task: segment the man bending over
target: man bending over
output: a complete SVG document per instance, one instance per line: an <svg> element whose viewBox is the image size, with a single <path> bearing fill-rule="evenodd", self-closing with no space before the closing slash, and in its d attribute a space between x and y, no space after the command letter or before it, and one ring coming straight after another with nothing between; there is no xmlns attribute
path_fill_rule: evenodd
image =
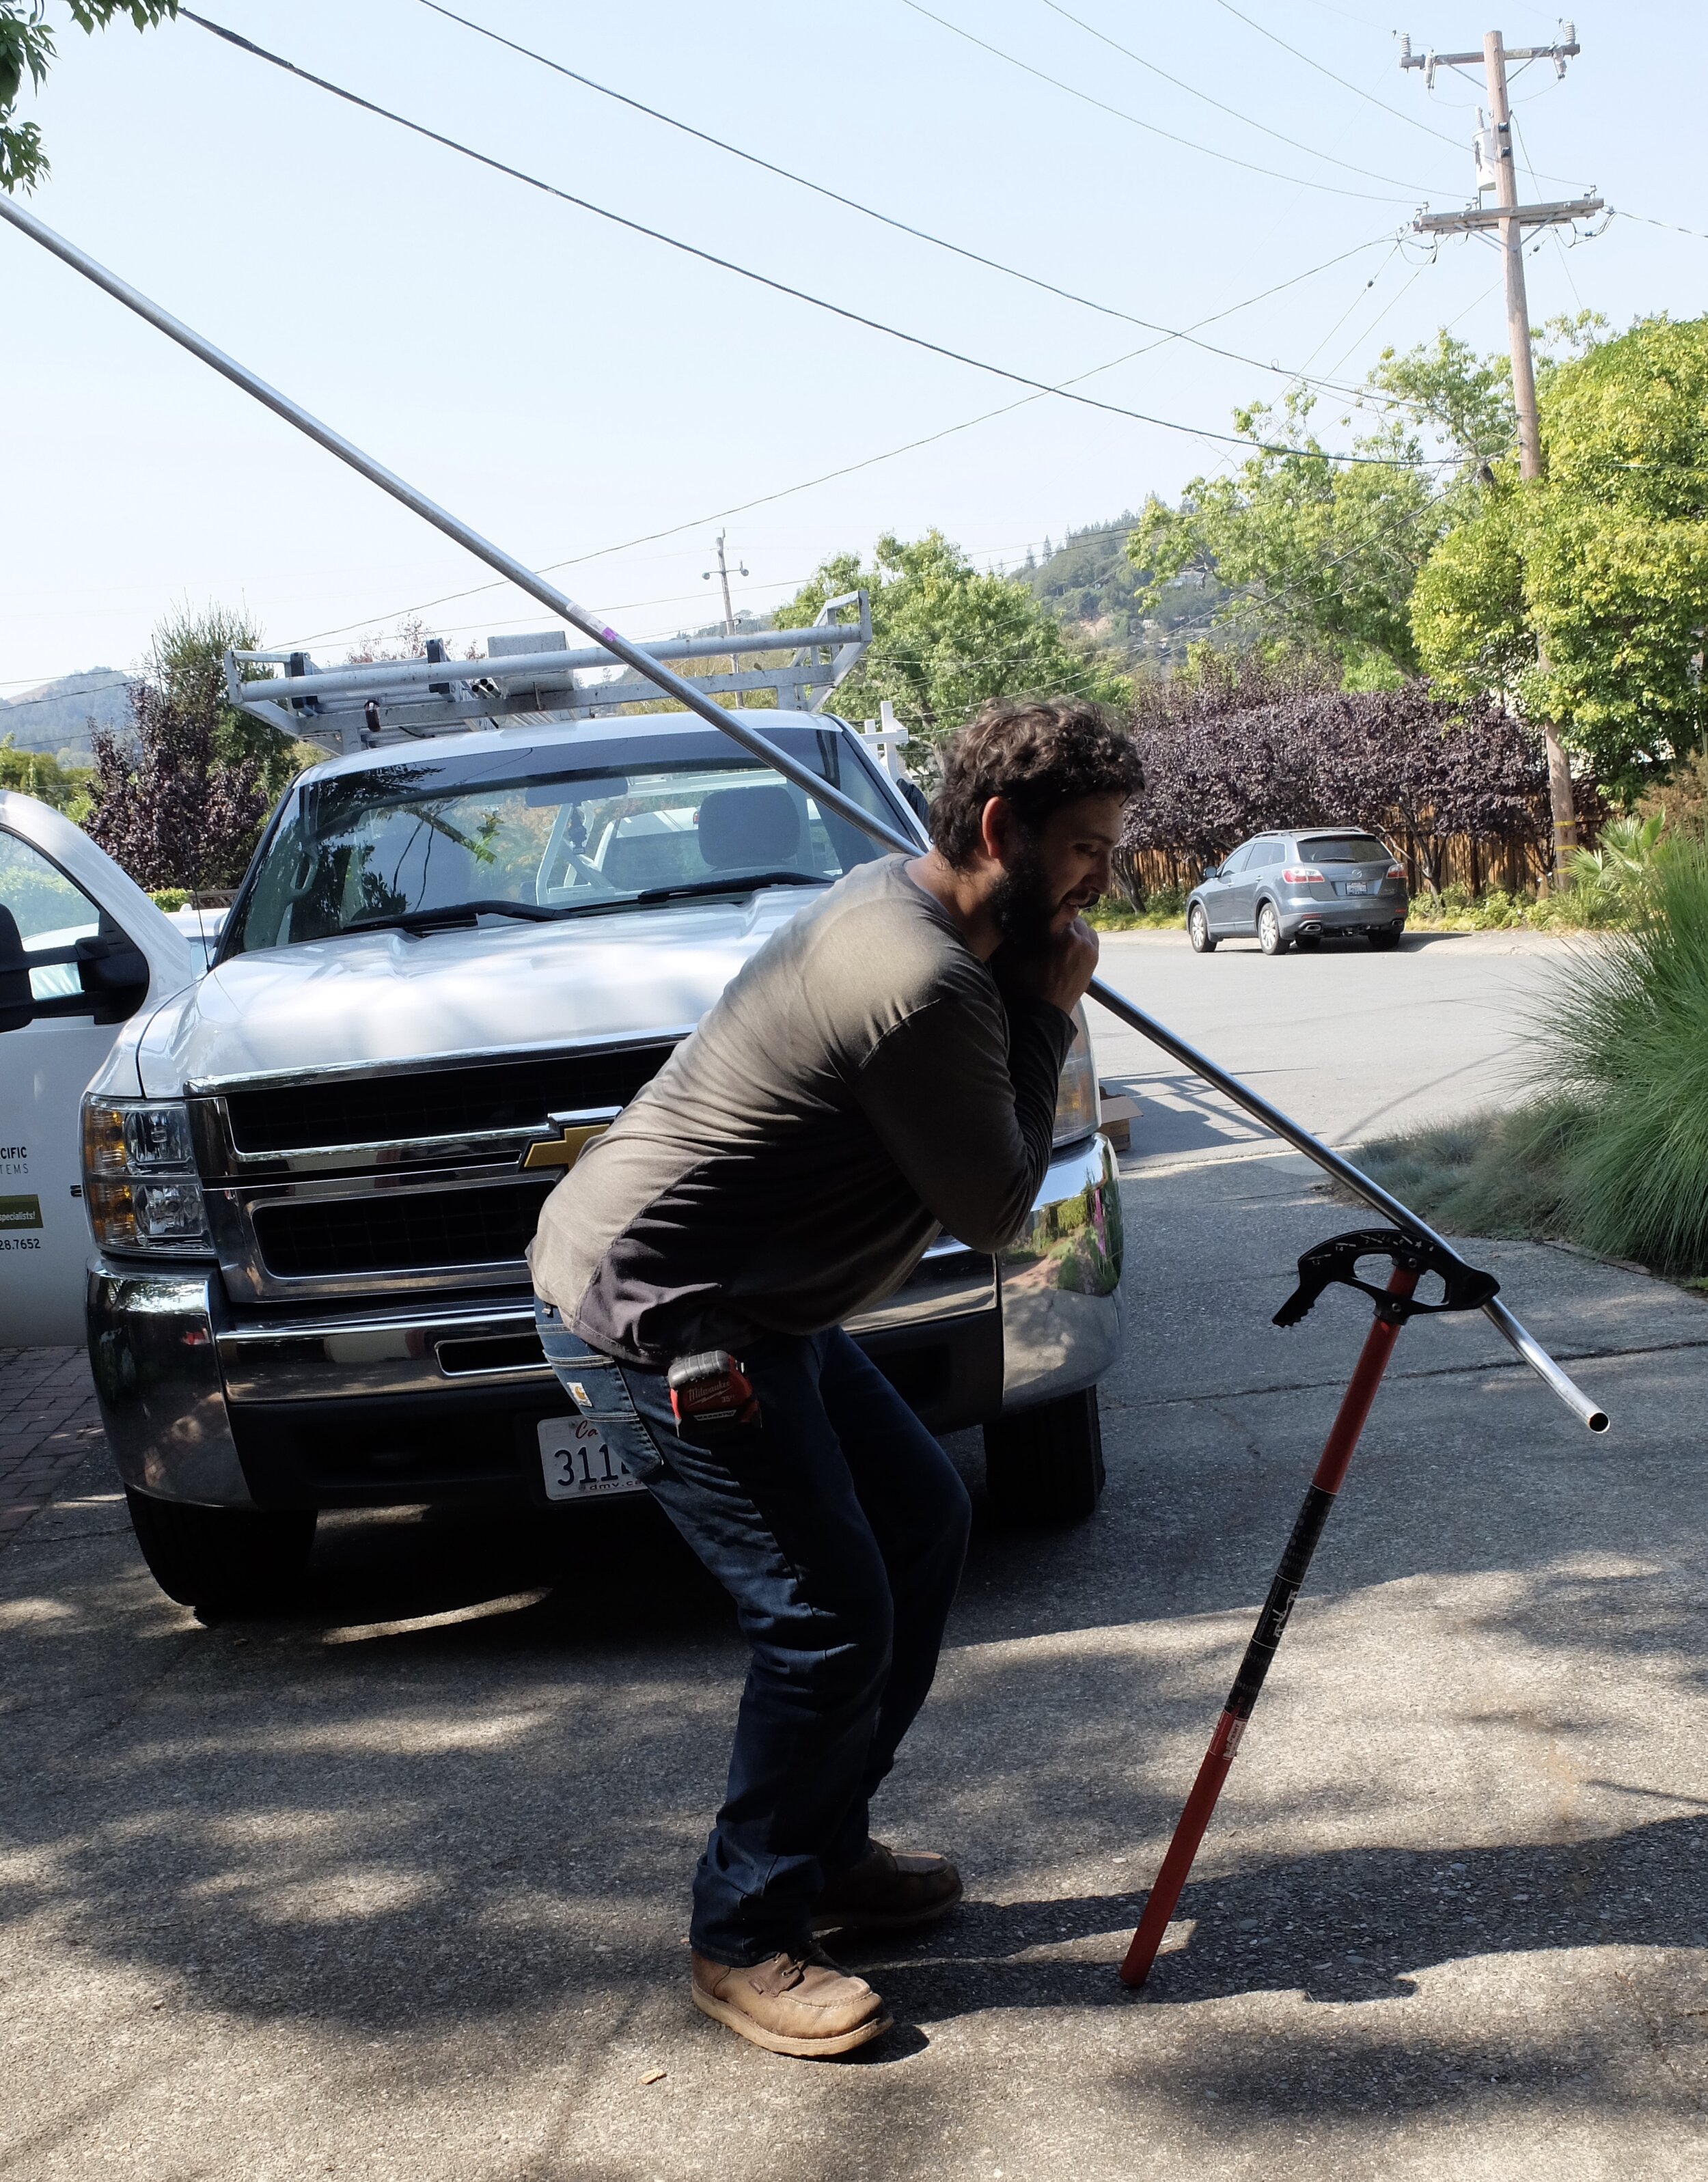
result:
<svg viewBox="0 0 1708 2182"><path fill-rule="evenodd" d="M824 1955L817 1933L911 1929L945 1913L962 1892L946 1858L889 1851L869 1838L867 1807L929 1691L966 1548L969 1504L957 1474L934 1438L840 1326L901 1284L941 1229L975 1250L997 1252L1021 1232L1049 1162L1058 1078L1098 948L1081 915L1106 888L1126 804L1141 785L1133 745L1097 706L1067 699L990 704L947 747L928 854L860 864L778 932L546 1203L531 1256L542 1341L561 1377L735 1601L751 1653L723 1805L695 1877L691 1996L702 2010L770 2051L824 2057L854 2050L890 2027L879 1996Z"/></svg>

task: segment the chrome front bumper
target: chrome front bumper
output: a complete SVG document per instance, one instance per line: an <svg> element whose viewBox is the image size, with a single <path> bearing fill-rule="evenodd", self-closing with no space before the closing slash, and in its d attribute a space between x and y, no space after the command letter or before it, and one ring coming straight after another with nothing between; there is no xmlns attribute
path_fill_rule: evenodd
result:
<svg viewBox="0 0 1708 2182"><path fill-rule="evenodd" d="M1117 1160L1106 1138L1099 1134L1057 1153L1045 1178L1027 1230L998 1259L1003 1354L1002 1409L1005 1412L1079 1392L1096 1383L1116 1360L1121 1343L1122 1315L1118 1286L1123 1260L1123 1223Z"/></svg>
<svg viewBox="0 0 1708 2182"><path fill-rule="evenodd" d="M90 1354L107 1434L123 1481L157 1497L214 1505L254 1505L257 1490L238 1447L252 1443L252 1421L264 1421L273 1441L298 1404L302 1434L313 1436L320 1421L457 1410L490 1421L513 1410L524 1421L563 1407L554 1374L539 1350L530 1298L315 1311L233 1310L214 1266L137 1269L98 1260L91 1266L86 1294ZM1121 1216L1114 1153L1100 1135L1059 1151L1047 1172L1026 1232L995 1261L947 1239L934 1246L901 1290L848 1325L888 1371L907 1354L937 1347L957 1356L956 1425L1079 1391L1096 1382L1119 1349ZM400 1472L393 1498L406 1503L434 1498L431 1479ZM963 1415L973 1381L985 1390Z"/></svg>
<svg viewBox="0 0 1708 2182"><path fill-rule="evenodd" d="M216 1342L220 1297L214 1275L200 1268L131 1272L95 1262L89 1270L86 1301L89 1355L107 1437L124 1484L159 1497L212 1505L252 1504L232 1432Z"/></svg>

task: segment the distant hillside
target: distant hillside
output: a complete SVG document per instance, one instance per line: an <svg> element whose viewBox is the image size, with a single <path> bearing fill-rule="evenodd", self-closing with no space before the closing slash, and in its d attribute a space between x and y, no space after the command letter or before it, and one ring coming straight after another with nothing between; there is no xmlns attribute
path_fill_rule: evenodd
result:
<svg viewBox="0 0 1708 2182"><path fill-rule="evenodd" d="M1161 672L1183 662L1189 644L1212 634L1211 621L1227 595L1217 582L1190 573L1163 586L1140 593L1135 573L1124 554L1125 538L1137 518L1128 510L1115 521L1073 532L1042 560L1018 571L1018 578L1068 622L1118 653L1129 664L1145 663Z"/></svg>
<svg viewBox="0 0 1708 2182"><path fill-rule="evenodd" d="M127 725L130 717L125 694L125 677L117 670L97 667L58 678L12 700L0 699L0 740L10 737L17 749L46 753L63 764L86 766L90 763L89 724L115 728Z"/></svg>

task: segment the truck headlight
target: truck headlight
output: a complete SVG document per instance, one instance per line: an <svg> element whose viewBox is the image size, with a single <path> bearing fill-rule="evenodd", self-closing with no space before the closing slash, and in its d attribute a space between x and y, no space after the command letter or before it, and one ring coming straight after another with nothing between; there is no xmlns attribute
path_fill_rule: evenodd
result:
<svg viewBox="0 0 1708 2182"><path fill-rule="evenodd" d="M1082 1004L1074 1009L1075 1035L1061 1073L1051 1142L1057 1146L1091 1135L1097 1128L1100 1116L1098 1082L1085 1013Z"/></svg>
<svg viewBox="0 0 1708 2182"><path fill-rule="evenodd" d="M85 1197L95 1238L99 1246L118 1251L206 1255L211 1248L204 1197L196 1171L187 1108L181 1101L122 1101L92 1096L82 1105Z"/></svg>

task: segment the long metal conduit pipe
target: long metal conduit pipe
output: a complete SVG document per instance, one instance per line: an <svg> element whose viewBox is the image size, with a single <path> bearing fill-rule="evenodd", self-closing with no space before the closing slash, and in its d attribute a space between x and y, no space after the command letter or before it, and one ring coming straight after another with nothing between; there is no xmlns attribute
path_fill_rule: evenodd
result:
<svg viewBox="0 0 1708 2182"><path fill-rule="evenodd" d="M96 261L2 191L0 216L538 601L826 807L894 850L917 855L919 843L874 817L747 723L747 714L726 709L538 575ZM1302 1153L1396 1227L1456 1258L1456 1254L1417 1215L1277 1108L1098 979L1090 993L1110 1013L1167 1052L1269 1130ZM1605 1432L1610 1421L1606 1413L1580 1389L1497 1298L1483 1306L1485 1314L1525 1362L1591 1432Z"/></svg>

